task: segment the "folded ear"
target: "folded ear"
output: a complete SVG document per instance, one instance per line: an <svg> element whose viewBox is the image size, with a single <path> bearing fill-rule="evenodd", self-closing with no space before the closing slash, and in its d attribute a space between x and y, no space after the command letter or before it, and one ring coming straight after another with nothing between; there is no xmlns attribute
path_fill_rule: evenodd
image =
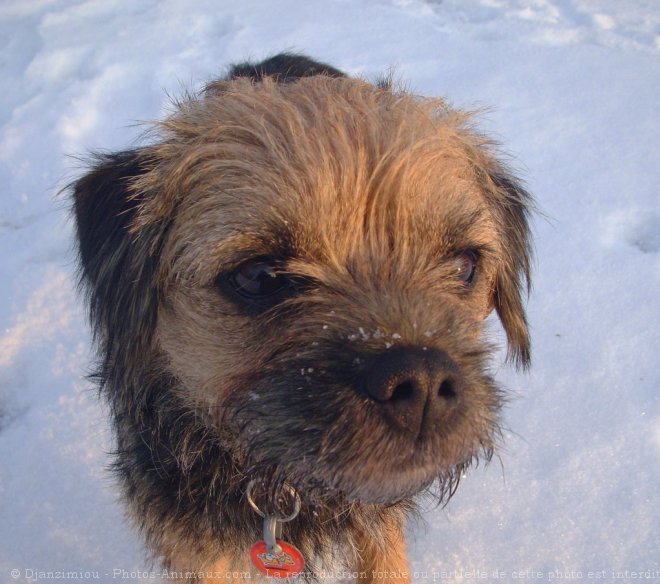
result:
<svg viewBox="0 0 660 584"><path fill-rule="evenodd" d="M72 192L82 285L87 293L91 319L97 339L101 344L106 359L122 360L121 356L133 354L146 348L155 327L157 312L158 288L155 276L157 268L158 255L167 227L160 223L134 229L132 224L145 196L132 189L132 183L149 170L152 163L145 151L136 150L96 156L92 169L72 185Z"/></svg>
<svg viewBox="0 0 660 584"><path fill-rule="evenodd" d="M532 198L520 184L511 176L500 169L490 174L490 178L494 187L494 202L493 206L503 239L504 257L495 279L492 301L507 335L508 345L507 359L524 368L530 365L530 341L527 320L522 298L528 294L531 286L531 261L532 253L529 220L532 204Z"/></svg>

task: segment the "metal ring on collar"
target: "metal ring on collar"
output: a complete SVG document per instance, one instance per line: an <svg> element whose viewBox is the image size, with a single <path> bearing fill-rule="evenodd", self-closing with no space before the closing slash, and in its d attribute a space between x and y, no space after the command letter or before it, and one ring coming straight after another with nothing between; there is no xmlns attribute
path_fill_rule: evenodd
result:
<svg viewBox="0 0 660 584"><path fill-rule="evenodd" d="M291 485L284 484L283 486L284 490L292 496L294 501L292 513L285 517L279 517L275 516L276 520L281 523L285 523L291 521L299 514L301 506L301 500L297 491ZM266 514L258 507L252 496L252 492L257 481L253 478L248 484L246 491L246 495L248 502L254 511L260 516L265 518Z"/></svg>

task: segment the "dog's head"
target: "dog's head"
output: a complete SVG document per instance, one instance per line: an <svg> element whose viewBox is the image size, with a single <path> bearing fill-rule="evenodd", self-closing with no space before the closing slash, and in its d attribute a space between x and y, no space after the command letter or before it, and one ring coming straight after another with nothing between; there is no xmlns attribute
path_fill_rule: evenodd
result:
<svg viewBox="0 0 660 584"><path fill-rule="evenodd" d="M179 103L177 111L160 125L160 141L141 149L102 157L91 172L76 183L74 196L82 269L105 358L106 376L113 377L117 400L140 402L141 396L120 394L131 376L164 376L168 388L252 473L279 477L310 493L334 493L366 502L390 502L414 494L437 478L445 491L451 490L458 472L479 454L490 453L495 440L501 395L488 373L489 344L482 336L484 319L495 308L507 333L510 359L525 366L529 359L529 339L522 299L529 277L529 196L495 157L493 145L471 128L470 117L438 101L340 76L317 75L279 82L271 78L222 80L213 84L201 96Z"/></svg>

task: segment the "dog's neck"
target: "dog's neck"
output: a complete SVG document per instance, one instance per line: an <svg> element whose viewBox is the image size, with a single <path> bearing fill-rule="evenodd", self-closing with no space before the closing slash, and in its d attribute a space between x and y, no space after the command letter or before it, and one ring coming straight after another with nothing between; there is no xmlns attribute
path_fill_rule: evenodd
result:
<svg viewBox="0 0 660 584"><path fill-rule="evenodd" d="M249 463L227 450L217 431L191 412L177 396L174 378L164 378L139 381L139 387L113 387L112 380L105 379L104 391L141 393L140 408L128 407L129 400L112 399L117 439L117 452L113 468L122 485L138 527L145 535L149 544L167 562L174 554L174 542L185 541L201 565L237 549L246 551L261 536L262 520L248 504L244 492L253 477ZM367 533L379 538L384 517L412 510L414 506L410 500L385 507L342 501L341 497L331 496L325 501L316 494L311 499L303 492L300 516L284 526L284 537L300 549L308 563L321 562L317 568L342 548L355 545L351 539L355 533ZM232 550L223 548L223 541L232 542ZM269 478L262 473L260 479Z"/></svg>

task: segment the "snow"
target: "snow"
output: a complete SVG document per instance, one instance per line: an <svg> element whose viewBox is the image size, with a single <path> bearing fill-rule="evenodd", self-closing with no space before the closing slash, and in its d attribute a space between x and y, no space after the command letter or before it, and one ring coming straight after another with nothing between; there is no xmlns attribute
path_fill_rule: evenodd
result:
<svg viewBox="0 0 660 584"><path fill-rule="evenodd" d="M4 0L0 6L0 397L0 580L33 582L38 570L89 571L91 581L152 582L142 544L123 520L117 492L105 467L112 444L105 414L85 376L90 360L88 328L75 287L72 234L66 201L55 195L82 167L78 159L92 149L119 149L134 144L141 134L140 121L161 117L169 110L169 98L223 73L227 63L290 49L302 51L358 75L374 76L391 68L415 93L446 95L456 107L487 108L480 125L504 144L544 212L535 219L536 255L535 286L528 305L534 343L534 363L529 375L498 367L497 377L514 396L506 412L505 441L496 461L471 471L446 509L427 509L410 530L412 567L418 581L527 581L660 578L660 360L660 141L660 4L655 0L368 0L199 1L165 0Z"/></svg>

